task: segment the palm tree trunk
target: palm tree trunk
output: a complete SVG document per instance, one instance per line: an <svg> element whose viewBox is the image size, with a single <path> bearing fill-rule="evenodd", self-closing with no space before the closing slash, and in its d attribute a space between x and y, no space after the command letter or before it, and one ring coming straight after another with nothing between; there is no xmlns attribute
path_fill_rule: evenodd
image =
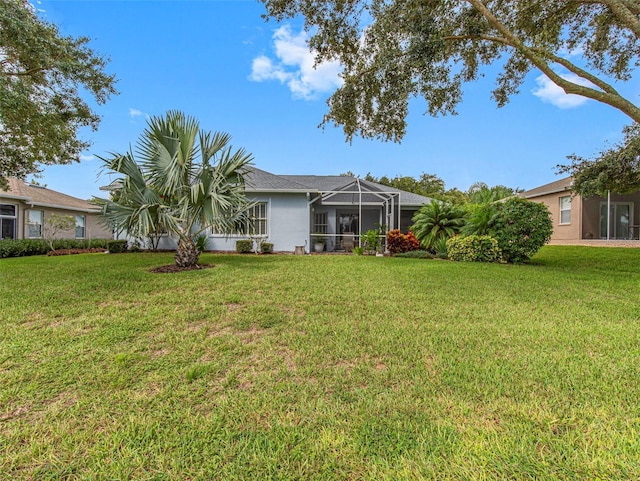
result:
<svg viewBox="0 0 640 481"><path fill-rule="evenodd" d="M178 267L192 267L197 265L200 253L197 248L194 240L190 238L182 239L179 240L175 258L175 262Z"/></svg>

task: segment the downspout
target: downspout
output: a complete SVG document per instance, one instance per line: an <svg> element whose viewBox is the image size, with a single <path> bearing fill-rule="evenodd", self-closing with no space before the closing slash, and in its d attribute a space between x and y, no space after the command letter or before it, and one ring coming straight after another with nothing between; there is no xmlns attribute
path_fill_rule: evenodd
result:
<svg viewBox="0 0 640 481"><path fill-rule="evenodd" d="M401 193L398 193L398 230L401 230Z"/></svg>

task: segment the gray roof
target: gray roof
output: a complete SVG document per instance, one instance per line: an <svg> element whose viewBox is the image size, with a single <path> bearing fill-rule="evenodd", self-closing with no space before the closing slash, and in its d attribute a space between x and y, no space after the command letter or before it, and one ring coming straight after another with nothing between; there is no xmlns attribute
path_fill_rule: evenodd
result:
<svg viewBox="0 0 640 481"><path fill-rule="evenodd" d="M562 192L570 190L572 186L573 181L573 177L566 177L550 183L526 191L519 194L521 197L528 198L532 198L554 193Z"/></svg>
<svg viewBox="0 0 640 481"><path fill-rule="evenodd" d="M250 172L247 176L247 191L252 192L308 192L312 193L341 191L350 192L358 192L357 184L358 180L364 191L387 193L393 192L399 194L401 205L418 206L432 202L430 198L383 185L348 176L290 175L277 175L252 167ZM372 198L367 201L380 201L379 197L369 195ZM333 201L339 201L340 197L336 196Z"/></svg>
<svg viewBox="0 0 640 481"><path fill-rule="evenodd" d="M246 176L246 190L250 192L308 192L310 191L309 187L288 179L287 176L279 176L251 166L250 170Z"/></svg>

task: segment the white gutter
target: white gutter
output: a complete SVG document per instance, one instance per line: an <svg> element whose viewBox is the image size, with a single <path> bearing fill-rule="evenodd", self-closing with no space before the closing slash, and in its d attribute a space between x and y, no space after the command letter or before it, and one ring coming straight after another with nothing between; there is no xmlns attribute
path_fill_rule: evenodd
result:
<svg viewBox="0 0 640 481"><path fill-rule="evenodd" d="M42 207L46 207L54 209L67 210L81 212L92 213L96 213L101 211L100 207L90 208L82 208L62 205L58 205L36 202L27 201L26 203L32 207L37 206Z"/></svg>

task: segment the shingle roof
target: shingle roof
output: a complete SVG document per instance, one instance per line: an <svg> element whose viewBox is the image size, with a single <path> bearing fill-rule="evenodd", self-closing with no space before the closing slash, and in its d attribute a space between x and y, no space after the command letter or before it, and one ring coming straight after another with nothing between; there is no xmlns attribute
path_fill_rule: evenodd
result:
<svg viewBox="0 0 640 481"><path fill-rule="evenodd" d="M247 179L247 190L256 192L265 191L304 192L312 192L357 191L357 178L348 176L292 175L277 175L252 167ZM360 179L361 184L365 191L388 192L400 193L400 203L404 205L419 206L431 202L430 198Z"/></svg>
<svg viewBox="0 0 640 481"><path fill-rule="evenodd" d="M306 192L310 190L307 186L303 185L292 180L287 179L287 176L278 176L254 167L252 167L246 177L246 190L249 191L266 192L273 191Z"/></svg>
<svg viewBox="0 0 640 481"><path fill-rule="evenodd" d="M27 184L23 181L16 178L8 178L9 190L0 190L0 198L9 198L21 200L29 204L48 207L54 207L86 212L87 211L99 211L98 207L91 204L87 201L58 192L44 187Z"/></svg>
<svg viewBox="0 0 640 481"><path fill-rule="evenodd" d="M554 193L566 191L571 189L573 178L571 177L567 177L558 180L535 188L521 193L519 195L525 198L531 198L549 194Z"/></svg>

